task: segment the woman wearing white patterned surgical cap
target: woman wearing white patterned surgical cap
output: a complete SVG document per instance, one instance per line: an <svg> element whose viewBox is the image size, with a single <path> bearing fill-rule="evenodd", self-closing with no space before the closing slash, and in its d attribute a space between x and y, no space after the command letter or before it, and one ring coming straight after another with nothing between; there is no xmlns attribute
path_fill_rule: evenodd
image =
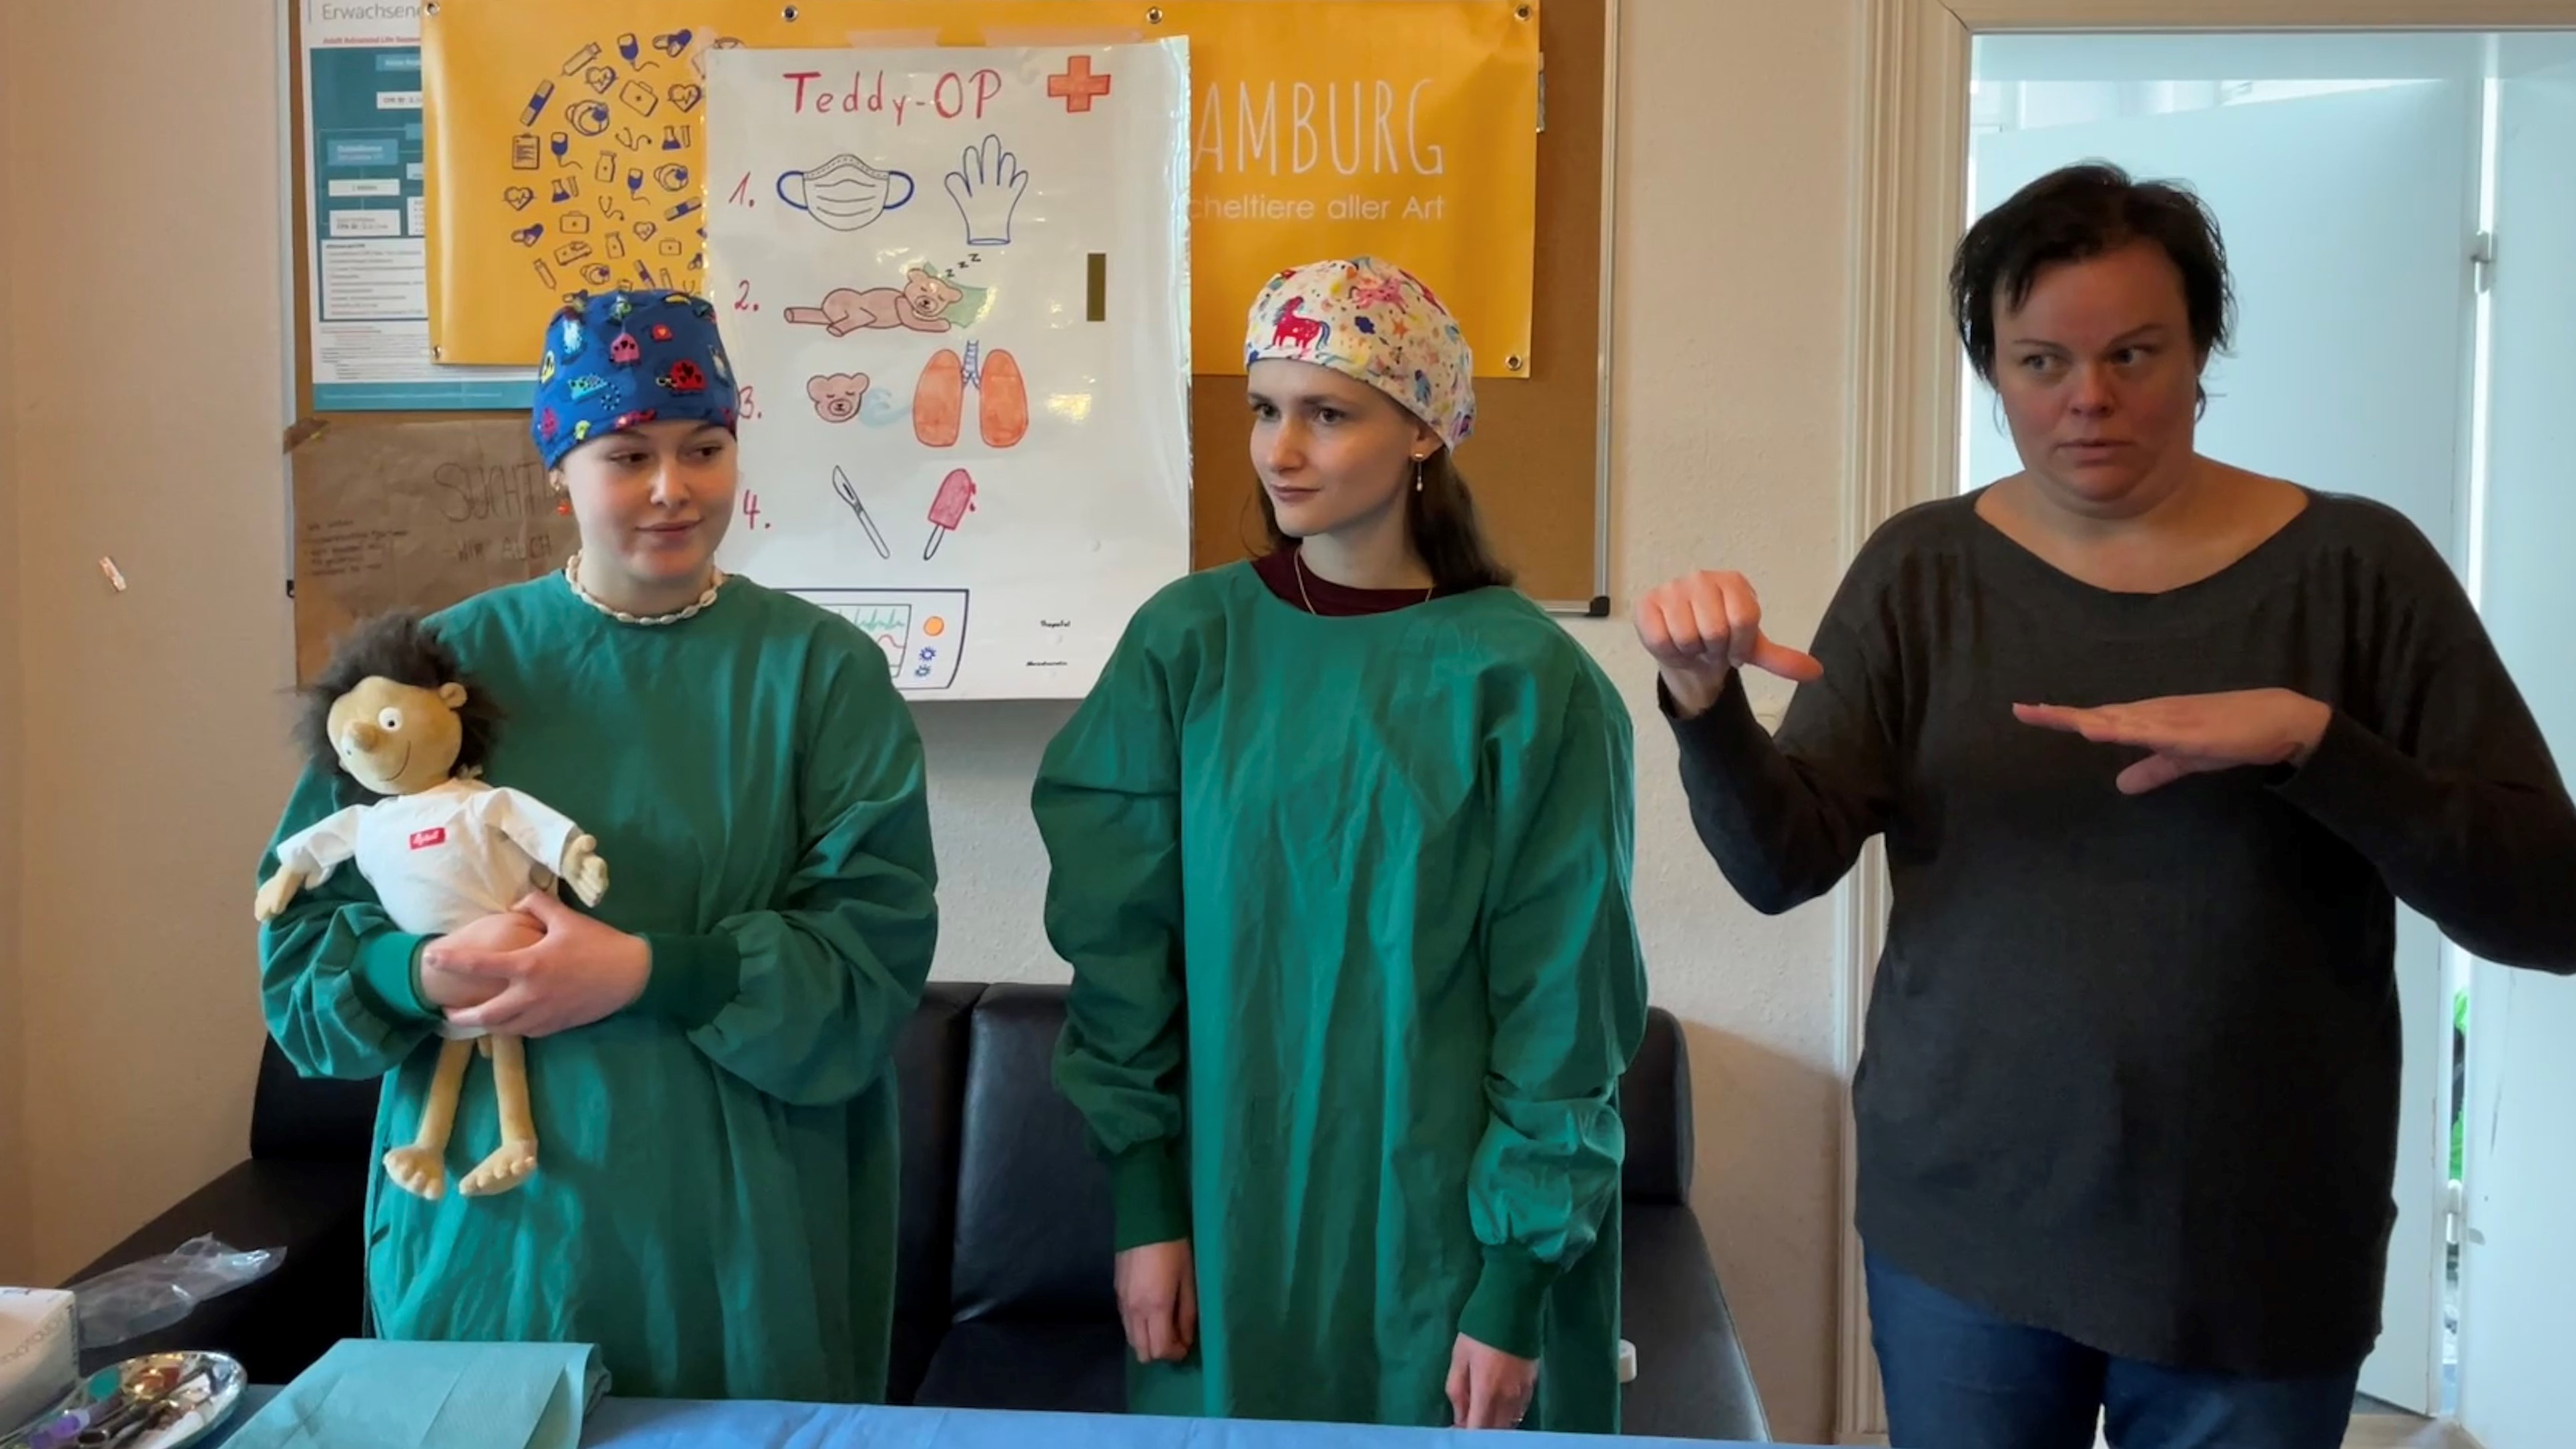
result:
<svg viewBox="0 0 2576 1449"><path fill-rule="evenodd" d="M1471 358L1465 338L1428 288L1402 270L1365 257L1284 271L1255 299L1247 344L1252 450L1272 547L1264 557L1175 582L1138 612L1101 682L1046 753L1033 804L1052 861L1047 928L1076 973L1057 1077L1112 1166L1119 1298L1134 1356L1134 1412L1421 1425L1616 1430L1621 1123L1612 1093L1643 1031L1645 986L1630 907L1631 725L1619 697L1589 657L1494 564L1451 452L1473 428Z"/></svg>

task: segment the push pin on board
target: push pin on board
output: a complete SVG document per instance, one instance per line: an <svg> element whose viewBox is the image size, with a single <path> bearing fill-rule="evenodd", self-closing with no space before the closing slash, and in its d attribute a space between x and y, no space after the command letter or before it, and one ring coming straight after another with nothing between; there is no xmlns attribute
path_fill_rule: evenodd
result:
<svg viewBox="0 0 2576 1449"><path fill-rule="evenodd" d="M103 556L98 560L100 569L107 580L116 591L123 592L128 588L126 579L110 557Z"/></svg>

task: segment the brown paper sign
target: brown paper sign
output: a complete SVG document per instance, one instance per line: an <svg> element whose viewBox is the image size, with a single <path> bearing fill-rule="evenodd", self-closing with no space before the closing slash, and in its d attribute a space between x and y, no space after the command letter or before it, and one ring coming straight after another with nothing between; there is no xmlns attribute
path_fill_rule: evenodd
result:
<svg viewBox="0 0 2576 1449"><path fill-rule="evenodd" d="M335 642L355 619L399 607L432 612L494 587L525 581L556 569L576 544L571 518L561 516L523 418L461 419L375 424L335 421L291 452L295 538L294 585L298 683L308 682L326 661Z"/></svg>

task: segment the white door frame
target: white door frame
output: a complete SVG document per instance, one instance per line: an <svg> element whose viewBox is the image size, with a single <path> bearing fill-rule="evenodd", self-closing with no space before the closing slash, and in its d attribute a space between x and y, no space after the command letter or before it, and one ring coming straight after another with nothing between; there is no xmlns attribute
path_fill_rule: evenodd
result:
<svg viewBox="0 0 2576 1449"><path fill-rule="evenodd" d="M1964 230L1972 38L1988 32L2576 29L2576 0L1863 0L1855 216L1860 245L1853 287L1849 416L1840 541L1846 564L1876 528L1905 508L1955 492L1963 360L1949 319L1946 278L1953 248ZM1870 978L1881 947L1889 893L1883 855L1874 841L1838 894L1836 1059L1843 1103L1837 1436L1844 1443L1885 1443L1886 1417L1870 1343L1859 1239L1851 1226L1855 1169L1849 1085L1858 1061Z"/></svg>

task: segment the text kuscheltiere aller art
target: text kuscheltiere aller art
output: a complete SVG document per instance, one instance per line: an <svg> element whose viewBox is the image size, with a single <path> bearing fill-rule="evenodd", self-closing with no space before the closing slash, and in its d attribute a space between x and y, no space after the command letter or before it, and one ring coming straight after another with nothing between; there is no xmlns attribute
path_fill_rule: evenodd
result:
<svg viewBox="0 0 2576 1449"><path fill-rule="evenodd" d="M1094 682L1134 610L1188 568L1189 295L1185 286L1188 212L1187 40L1150 44L864 51L734 48L706 55L707 278L742 390L742 510L723 550L725 567L815 600L873 635L904 692L958 698L1080 697Z"/></svg>

